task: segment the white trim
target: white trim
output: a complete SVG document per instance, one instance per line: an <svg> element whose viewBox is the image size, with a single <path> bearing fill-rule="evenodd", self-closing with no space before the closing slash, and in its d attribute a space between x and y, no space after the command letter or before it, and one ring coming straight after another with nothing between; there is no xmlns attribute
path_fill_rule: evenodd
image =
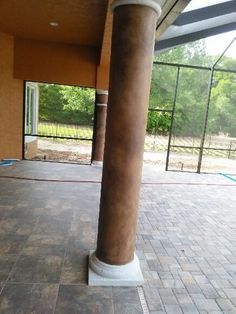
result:
<svg viewBox="0 0 236 314"><path fill-rule="evenodd" d="M34 118L34 134L37 134L38 133L38 129L39 115L39 85L37 84L35 84L35 101Z"/></svg>
<svg viewBox="0 0 236 314"><path fill-rule="evenodd" d="M111 4L111 8L113 12L114 10L114 9L120 6L127 5L138 5L147 6L153 9L157 13L157 17L159 17L160 16L162 11L160 3L162 1L158 0L113 0L115 1Z"/></svg>
<svg viewBox="0 0 236 314"><path fill-rule="evenodd" d="M107 107L107 104L103 103L96 103L96 106L102 106Z"/></svg>
<svg viewBox="0 0 236 314"><path fill-rule="evenodd" d="M96 93L99 95L108 95L108 90L98 90L100 89L96 90Z"/></svg>
<svg viewBox="0 0 236 314"><path fill-rule="evenodd" d="M124 265L113 265L105 263L99 260L96 256L95 252L94 252L90 255L89 264L89 265L94 272L101 276L115 279L116 278L126 278L130 272L132 272L136 271L139 267L139 261L135 253L134 255L134 259L130 262Z"/></svg>
<svg viewBox="0 0 236 314"><path fill-rule="evenodd" d="M103 165L103 161L101 161L93 160L91 164L93 166L97 166L102 167Z"/></svg>
<svg viewBox="0 0 236 314"><path fill-rule="evenodd" d="M90 252L89 263L89 285L94 286L136 286L142 284L144 280L143 277L140 266L139 261L135 253L134 258L130 263L123 265L112 265L105 263L101 261L96 257L95 252Z"/></svg>
<svg viewBox="0 0 236 314"><path fill-rule="evenodd" d="M35 134L37 133L38 126L38 122L39 102L39 87L37 83L31 82L26 82L26 88L25 107L25 129L28 133L27 128L29 127L26 125L28 118L30 121L30 133ZM28 89L29 89L30 96L28 94ZM29 106L28 111L27 108L28 104ZM28 95L29 96L29 100L28 97ZM33 94L33 99L32 97Z"/></svg>

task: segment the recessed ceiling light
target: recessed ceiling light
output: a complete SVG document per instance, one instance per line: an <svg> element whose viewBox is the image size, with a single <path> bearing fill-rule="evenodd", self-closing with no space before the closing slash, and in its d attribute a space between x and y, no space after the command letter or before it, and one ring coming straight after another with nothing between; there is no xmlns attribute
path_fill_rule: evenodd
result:
<svg viewBox="0 0 236 314"><path fill-rule="evenodd" d="M58 27L59 24L56 22L50 22L50 24L49 22L50 26L54 27Z"/></svg>

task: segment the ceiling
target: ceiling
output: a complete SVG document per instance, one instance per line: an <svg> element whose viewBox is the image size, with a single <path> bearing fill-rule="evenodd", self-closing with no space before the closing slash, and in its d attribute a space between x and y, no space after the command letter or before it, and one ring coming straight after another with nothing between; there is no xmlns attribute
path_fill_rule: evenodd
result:
<svg viewBox="0 0 236 314"><path fill-rule="evenodd" d="M0 31L22 38L64 43L95 47L100 49L100 66L109 66L111 40L112 26L112 14L110 9L110 5L113 0L0 0ZM210 0L206 1L192 0L160 0L162 5L162 14L157 23L156 40L155 50L161 50L170 48L177 45L236 29L236 0ZM53 22L59 24L55 28L49 24ZM194 3L198 5L195 9L190 7Z"/></svg>
<svg viewBox="0 0 236 314"><path fill-rule="evenodd" d="M100 59L99 66L109 68L112 27L112 13L110 7L113 0L0 0L0 31L7 33L20 38L79 45L93 47L97 48L100 53ZM158 21L156 34L158 38L162 35L165 30L173 23L190 1L191 0L159 0L162 7L162 14ZM56 22L56 26L49 25Z"/></svg>
<svg viewBox="0 0 236 314"><path fill-rule="evenodd" d="M23 38L65 43L89 46L100 47L102 41L108 0L86 0L84 1L72 0L0 0L0 31L11 34L15 36ZM57 27L50 26L50 22L58 23Z"/></svg>

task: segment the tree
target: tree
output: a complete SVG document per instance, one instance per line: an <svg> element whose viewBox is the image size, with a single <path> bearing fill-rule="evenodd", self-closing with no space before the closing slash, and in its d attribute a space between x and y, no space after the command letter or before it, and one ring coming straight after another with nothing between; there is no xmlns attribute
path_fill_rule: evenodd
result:
<svg viewBox="0 0 236 314"><path fill-rule="evenodd" d="M147 131L152 134L157 134L166 135L170 127L170 123L171 117L169 113L166 113L154 111L150 111L148 112Z"/></svg>
<svg viewBox="0 0 236 314"><path fill-rule="evenodd" d="M191 136L200 136L202 129L202 125L198 122L202 119L207 90L206 87L208 78L205 71L201 71L185 68L180 70L179 85L177 96L174 130L176 135ZM154 64L151 86L150 101L149 106L150 108L173 109L174 96L177 76L177 67L157 64ZM204 40L199 42L191 43L187 45L183 45L162 53L155 57L156 61L175 63L196 64L202 65L208 63L210 58L206 56ZM169 129L169 115L156 116L157 121L156 125L163 125L163 119L167 119L164 124ZM150 126L150 122L147 129L149 132ZM158 133L163 132L161 127ZM167 133L168 129L164 131Z"/></svg>
<svg viewBox="0 0 236 314"><path fill-rule="evenodd" d="M94 100L95 102L94 95L94 91L91 89L87 88L83 88L71 86L63 86L61 90L61 94L63 95L63 99L65 100L64 106L64 110L71 111L77 111L81 112L86 113L89 115L93 114L94 108Z"/></svg>
<svg viewBox="0 0 236 314"><path fill-rule="evenodd" d="M94 107L94 90L86 88L82 88L73 86L69 86L49 84L40 84L39 117L40 121L55 122L59 123L72 124L83 124L87 125L92 123Z"/></svg>
<svg viewBox="0 0 236 314"><path fill-rule="evenodd" d="M60 85L48 84L40 84L39 87L39 120L41 121L60 122L61 118L61 113L63 110L64 101L63 100L63 95L59 92L61 91L61 87Z"/></svg>
<svg viewBox="0 0 236 314"><path fill-rule="evenodd" d="M207 103L208 85L210 75L210 71L187 68L180 68L179 82L177 94L173 133L178 136L184 136L199 137L202 135ZM212 90L207 132L211 134L218 134L222 132L236 137L236 124L235 120L236 102L235 96L236 90L235 85L236 79L233 73L224 74L221 72L215 72ZM173 109L173 104L176 80L177 68L165 65L154 64L153 69L149 107L153 109ZM160 61L174 63L182 63L196 65L205 65L209 66L213 65L217 57L207 56L204 41L199 41L174 48L162 53L155 57L155 61ZM163 133L163 127L158 128L158 125L163 126L163 119L169 119L163 115L157 115L149 114L147 130L153 132L153 125L155 125L156 132L160 134ZM228 57L224 56L217 66L218 67L236 70L236 60ZM166 128L169 125L166 120Z"/></svg>
<svg viewBox="0 0 236 314"><path fill-rule="evenodd" d="M220 72L216 72L214 76L214 83L212 89L210 107L209 133L214 134L219 134L220 132L232 136L236 137L236 121L235 117L236 111L236 74Z"/></svg>

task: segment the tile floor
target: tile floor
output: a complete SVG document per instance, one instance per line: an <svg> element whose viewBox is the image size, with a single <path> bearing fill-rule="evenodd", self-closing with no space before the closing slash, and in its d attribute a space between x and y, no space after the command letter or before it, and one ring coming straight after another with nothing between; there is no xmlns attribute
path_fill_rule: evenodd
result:
<svg viewBox="0 0 236 314"><path fill-rule="evenodd" d="M4 178L0 178L0 313L63 313L67 314L83 313L122 314L143 313L137 288L87 287L87 253L96 246L97 221L98 215L101 169L96 167L51 163L25 161L13 166L0 168L0 176L11 176L46 179L91 181L86 183L35 181ZM136 249L145 279L142 289L147 303L149 313L236 313L236 183L220 175L201 175L186 173L163 172L154 166L144 166Z"/></svg>

